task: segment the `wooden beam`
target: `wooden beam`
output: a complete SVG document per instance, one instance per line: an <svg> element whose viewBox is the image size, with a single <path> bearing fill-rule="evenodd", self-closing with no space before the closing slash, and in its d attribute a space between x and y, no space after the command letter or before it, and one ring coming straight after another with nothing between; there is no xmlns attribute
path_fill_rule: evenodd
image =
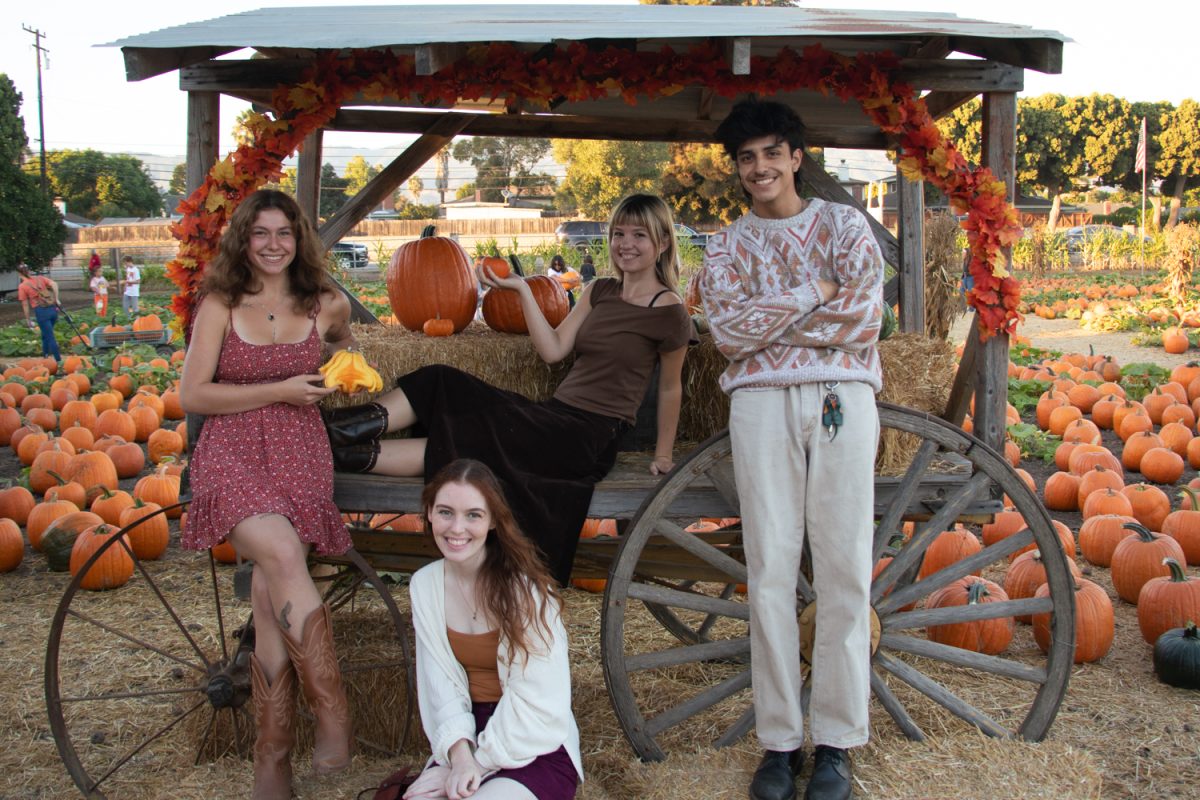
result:
<svg viewBox="0 0 1200 800"><path fill-rule="evenodd" d="M518 136L608 140L687 142L713 142L719 121L704 119L668 119L645 116L631 117L582 116L559 114L483 114L472 114L471 133L480 136ZM380 110L342 109L331 121L326 130L365 132L421 133L446 112L411 110ZM885 149L892 145L890 139L878 130L866 127L849 130L816 123L806 127L806 139L811 146L869 149ZM653 104L646 104L646 115L652 114Z"/></svg>
<svg viewBox="0 0 1200 800"><path fill-rule="evenodd" d="M900 300L899 327L902 332L925 334L924 265L923 236L924 219L923 182L907 180L897 168L898 208L898 222L901 266L898 271Z"/></svg>
<svg viewBox="0 0 1200 800"><path fill-rule="evenodd" d="M932 36L918 47L911 54L913 58L924 59L944 59L951 51L948 37L944 36Z"/></svg>
<svg viewBox="0 0 1200 800"><path fill-rule="evenodd" d="M947 91L935 91L923 96L928 112L936 119L940 119L949 114L959 107L972 100L978 93L970 91L955 92Z"/></svg>
<svg viewBox="0 0 1200 800"><path fill-rule="evenodd" d="M217 160L219 143L219 95L211 92L188 92L187 119L186 170L186 194L190 196L202 183Z"/></svg>
<svg viewBox="0 0 1200 800"><path fill-rule="evenodd" d="M733 75L749 75L751 71L751 60L752 50L750 37L738 37L726 41L726 55Z"/></svg>
<svg viewBox="0 0 1200 800"><path fill-rule="evenodd" d="M866 218L880 246L885 261L897 269L901 266L900 246L895 237L880 223L871 216L862 205L851 195L811 157L804 157L801 166L801 176L817 196L829 201L849 205L859 210Z"/></svg>
<svg viewBox="0 0 1200 800"><path fill-rule="evenodd" d="M417 76L427 76L432 75L461 58L466 52L465 46L458 44L435 43L416 46L414 57L414 68Z"/></svg>
<svg viewBox="0 0 1200 800"><path fill-rule="evenodd" d="M122 51L125 63L127 81L138 81L169 72L194 63L203 62L240 49L236 47L197 47L173 49L123 47Z"/></svg>
<svg viewBox="0 0 1200 800"><path fill-rule="evenodd" d="M306 138L301 146L297 167L296 200L311 220L316 221L319 217L320 184L322 164L323 130L319 128Z"/></svg>
<svg viewBox="0 0 1200 800"><path fill-rule="evenodd" d="M949 37L952 50L1011 65L1015 67L1032 69L1049 74L1061 74L1062 67L1063 42L1055 39L995 39L960 36Z"/></svg>
<svg viewBox="0 0 1200 800"><path fill-rule="evenodd" d="M954 377L951 389L942 418L953 425L961 426L969 409L975 386L977 356L980 349L978 330L978 315L971 311L971 323L965 340L963 353L959 360L959 365Z"/></svg>
<svg viewBox="0 0 1200 800"><path fill-rule="evenodd" d="M973 418L974 436L1002 452L1006 429L1007 375L1009 336L1002 332L981 343L976 370L975 412ZM1015 182L1016 127L1016 93L986 93L983 98L981 160L1007 187L1007 196L1010 201L1014 198ZM1005 249L1005 257L1011 269L1011 249Z"/></svg>
<svg viewBox="0 0 1200 800"><path fill-rule="evenodd" d="M938 58L924 59L902 59L898 79L920 90L983 91L1021 91L1024 87L1023 70L1006 63L989 60L967 59L944 59Z"/></svg>
<svg viewBox="0 0 1200 800"><path fill-rule="evenodd" d="M264 59L206 61L185 65L179 70L180 88L186 91L218 91L229 94L274 90L280 84L293 84L298 82L304 70L314 64L314 58L268 58ZM1024 85L1022 69L1003 60L922 58L907 58L900 61L897 79L919 90L975 91L1021 91ZM749 74L749 40L738 38L728 41L727 51L734 74ZM439 58L448 58L452 54L444 52L439 57L431 50L429 66L436 66ZM397 98L415 103L417 98Z"/></svg>
<svg viewBox="0 0 1200 800"><path fill-rule="evenodd" d="M700 120L710 120L711 116L714 94L711 88L707 87L703 87L700 91L700 96L697 106L696 117Z"/></svg>

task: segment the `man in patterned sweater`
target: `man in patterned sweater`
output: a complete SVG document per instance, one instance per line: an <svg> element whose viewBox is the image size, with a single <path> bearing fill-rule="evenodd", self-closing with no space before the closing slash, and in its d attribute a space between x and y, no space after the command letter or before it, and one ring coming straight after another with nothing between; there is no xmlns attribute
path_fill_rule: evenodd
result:
<svg viewBox="0 0 1200 800"><path fill-rule="evenodd" d="M795 779L803 764L797 585L804 539L809 538L817 604L809 709L815 758L805 800L851 797L848 749L867 742L870 656L870 590L873 529L873 466L879 430L874 394L881 389L881 367L876 345L881 322L883 263L879 247L863 215L852 207L799 196L799 171L803 155L803 124L790 108L774 102L739 102L717 129L717 137L734 162L752 210L709 239L700 288L715 343L730 362L719 383L731 395L730 430L748 566L753 688L757 736L766 751L749 787L752 800L788 800L796 796Z"/></svg>

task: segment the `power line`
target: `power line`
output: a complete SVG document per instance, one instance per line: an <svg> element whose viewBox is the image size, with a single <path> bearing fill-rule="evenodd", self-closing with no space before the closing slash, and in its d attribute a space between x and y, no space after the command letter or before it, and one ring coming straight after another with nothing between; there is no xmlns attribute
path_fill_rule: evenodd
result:
<svg viewBox="0 0 1200 800"><path fill-rule="evenodd" d="M33 35L35 39L34 47L37 64L37 82L38 104L39 134L41 187L44 195L48 194L48 181L46 163L42 76L42 64L43 52L48 56L49 51L41 45L41 39L46 35L40 30L24 25L22 27L24 31Z"/></svg>

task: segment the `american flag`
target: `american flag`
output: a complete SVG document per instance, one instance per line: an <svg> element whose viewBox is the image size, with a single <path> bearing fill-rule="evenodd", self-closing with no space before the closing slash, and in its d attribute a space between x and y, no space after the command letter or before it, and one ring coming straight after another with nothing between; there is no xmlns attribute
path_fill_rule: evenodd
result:
<svg viewBox="0 0 1200 800"><path fill-rule="evenodd" d="M1146 170L1147 156L1147 120L1144 115L1141 125L1137 147L1135 165L1134 169L1135 173L1141 173Z"/></svg>

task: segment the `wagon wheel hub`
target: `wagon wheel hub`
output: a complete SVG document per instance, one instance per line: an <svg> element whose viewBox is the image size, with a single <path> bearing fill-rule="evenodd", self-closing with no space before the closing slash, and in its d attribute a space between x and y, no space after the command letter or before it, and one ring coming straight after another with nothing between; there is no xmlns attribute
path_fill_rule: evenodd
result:
<svg viewBox="0 0 1200 800"><path fill-rule="evenodd" d="M213 709L238 709L248 701L251 695L251 687L248 665L239 664L237 658L229 662L216 662L210 668L205 693Z"/></svg>

